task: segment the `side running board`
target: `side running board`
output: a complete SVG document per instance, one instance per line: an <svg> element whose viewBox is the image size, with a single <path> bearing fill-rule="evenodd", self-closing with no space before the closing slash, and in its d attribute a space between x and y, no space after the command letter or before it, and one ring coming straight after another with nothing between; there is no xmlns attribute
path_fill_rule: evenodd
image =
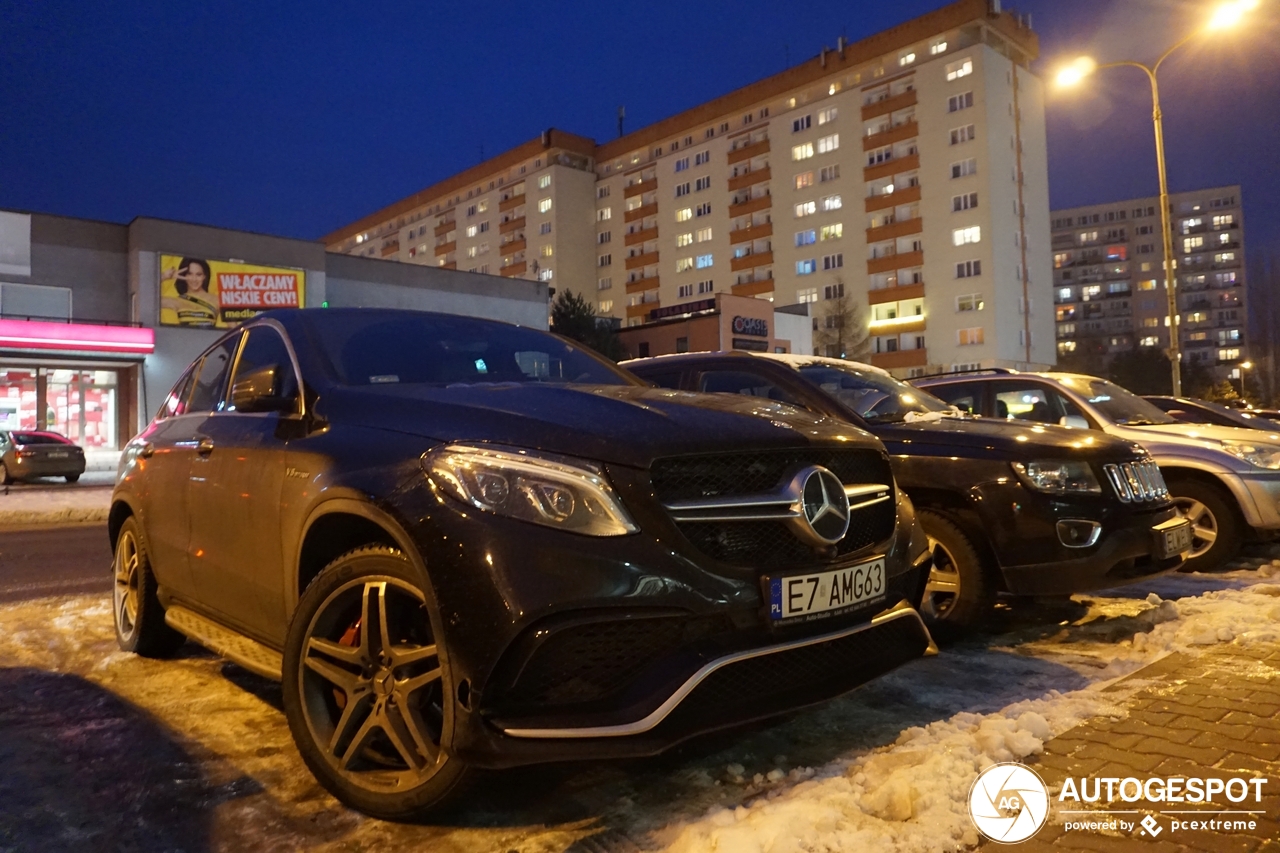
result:
<svg viewBox="0 0 1280 853"><path fill-rule="evenodd" d="M277 681L282 680L282 654L250 638L246 637L180 605L173 605L166 610L165 621L172 628L217 654L258 675Z"/></svg>

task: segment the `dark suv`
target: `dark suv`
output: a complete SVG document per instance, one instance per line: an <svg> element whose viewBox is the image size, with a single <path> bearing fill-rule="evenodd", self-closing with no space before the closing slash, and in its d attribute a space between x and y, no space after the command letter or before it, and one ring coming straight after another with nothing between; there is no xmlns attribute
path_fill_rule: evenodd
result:
<svg viewBox="0 0 1280 853"><path fill-rule="evenodd" d="M944 625L969 626L983 619L998 590L1024 594L1063 594L1121 585L1178 567L1190 542L1189 525L1178 520L1155 465L1138 445L1084 431L971 417L873 367L834 358L736 353L698 353L623 362L634 374L665 387L702 392L729 392L788 402L865 427L884 442L892 458L895 478L914 503L933 549L933 566L922 609L929 618ZM1137 487L1119 490L1118 478Z"/></svg>
<svg viewBox="0 0 1280 853"><path fill-rule="evenodd" d="M654 389L595 355L548 333L489 321L406 311L336 309L270 312L218 340L185 372L150 425L124 450L110 514L118 639L123 649L163 657L189 637L259 674L283 680L284 711L301 755L323 785L342 801L374 815L395 819L420 814L456 798L472 768L656 753L695 734L768 717L833 697L933 649L917 608L928 574L929 550L910 503L895 487L884 447L864 431L782 404Z"/></svg>

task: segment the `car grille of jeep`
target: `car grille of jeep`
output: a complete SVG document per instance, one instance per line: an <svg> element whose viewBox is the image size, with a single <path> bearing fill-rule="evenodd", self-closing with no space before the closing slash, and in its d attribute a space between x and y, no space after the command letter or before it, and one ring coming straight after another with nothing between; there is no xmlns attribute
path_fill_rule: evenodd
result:
<svg viewBox="0 0 1280 853"><path fill-rule="evenodd" d="M819 564L887 540L893 533L897 514L892 474L887 456L873 450L812 449L667 458L655 461L650 471L653 490L686 538L701 552L730 565L764 569L789 568ZM817 548L796 535L793 525L779 517L769 519L769 510L753 513L751 519L735 520L730 511L713 518L695 517L698 513L680 511L691 504L702 508L702 516L717 516L710 508L721 502L729 506L747 498L777 496L776 508L784 504L782 492L794 475L810 466L821 466L832 472L850 493L850 521L845 536L829 548Z"/></svg>
<svg viewBox="0 0 1280 853"><path fill-rule="evenodd" d="M1166 500L1169 493L1161 472L1154 461L1147 460L1138 462L1107 464L1103 466L1106 475L1120 500L1125 503L1143 503Z"/></svg>

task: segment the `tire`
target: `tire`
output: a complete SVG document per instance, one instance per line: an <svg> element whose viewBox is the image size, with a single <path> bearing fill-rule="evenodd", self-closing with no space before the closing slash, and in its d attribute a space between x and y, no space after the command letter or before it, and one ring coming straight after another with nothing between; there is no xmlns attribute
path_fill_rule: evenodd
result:
<svg viewBox="0 0 1280 853"><path fill-rule="evenodd" d="M1242 544L1245 525L1233 498L1219 486L1195 479L1173 479L1168 484L1170 495L1178 509L1179 515L1190 519L1195 527L1191 555L1180 570L1184 572L1204 572L1217 570L1236 556Z"/></svg>
<svg viewBox="0 0 1280 853"><path fill-rule="evenodd" d="M113 610L117 640L121 649L144 657L161 658L172 656L185 642L185 636L171 628L164 622L164 610L157 597L157 585L142 538L140 524L131 516L123 524L114 544L113 559Z"/></svg>
<svg viewBox="0 0 1280 853"><path fill-rule="evenodd" d="M383 546L367 546L346 553L329 564L304 591L287 633L283 663L283 706L290 730L302 758L321 785L343 803L374 817L390 820L416 820L446 809L463 795L475 771L440 747L443 733L452 727L456 693L431 620L427 589L407 558L397 550ZM366 632L371 622L381 627L376 633Z"/></svg>
<svg viewBox="0 0 1280 853"><path fill-rule="evenodd" d="M939 513L927 510L918 510L918 517L927 536L932 553L933 561L921 606L921 613L932 630L939 630L942 634L974 628L987 618L996 599L997 587L978 550L968 536L954 523Z"/></svg>
<svg viewBox="0 0 1280 853"><path fill-rule="evenodd" d="M14 482L14 480L7 470L7 467L3 461L0 461L0 485L9 485Z"/></svg>
<svg viewBox="0 0 1280 853"><path fill-rule="evenodd" d="M66 475L65 479L68 484L74 484L79 480L81 475L76 474L74 475Z"/></svg>

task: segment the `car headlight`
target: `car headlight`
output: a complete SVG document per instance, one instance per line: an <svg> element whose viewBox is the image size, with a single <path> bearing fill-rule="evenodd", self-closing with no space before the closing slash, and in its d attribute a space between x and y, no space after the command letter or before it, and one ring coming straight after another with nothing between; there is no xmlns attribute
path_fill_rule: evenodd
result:
<svg viewBox="0 0 1280 853"><path fill-rule="evenodd" d="M1046 460L1023 463L1019 462L1011 463L1014 469L1029 486L1035 490L1054 494L1101 493L1101 486L1090 465L1082 461Z"/></svg>
<svg viewBox="0 0 1280 853"><path fill-rule="evenodd" d="M450 445L428 452L422 461L425 471L437 486L455 499L481 510L555 528L592 536L617 536L638 531L600 468L586 462L541 456L526 452L465 445Z"/></svg>
<svg viewBox="0 0 1280 853"><path fill-rule="evenodd" d="M1280 446L1265 444L1257 444L1249 442L1223 441L1222 443L1225 450L1248 464L1262 468L1280 470Z"/></svg>

